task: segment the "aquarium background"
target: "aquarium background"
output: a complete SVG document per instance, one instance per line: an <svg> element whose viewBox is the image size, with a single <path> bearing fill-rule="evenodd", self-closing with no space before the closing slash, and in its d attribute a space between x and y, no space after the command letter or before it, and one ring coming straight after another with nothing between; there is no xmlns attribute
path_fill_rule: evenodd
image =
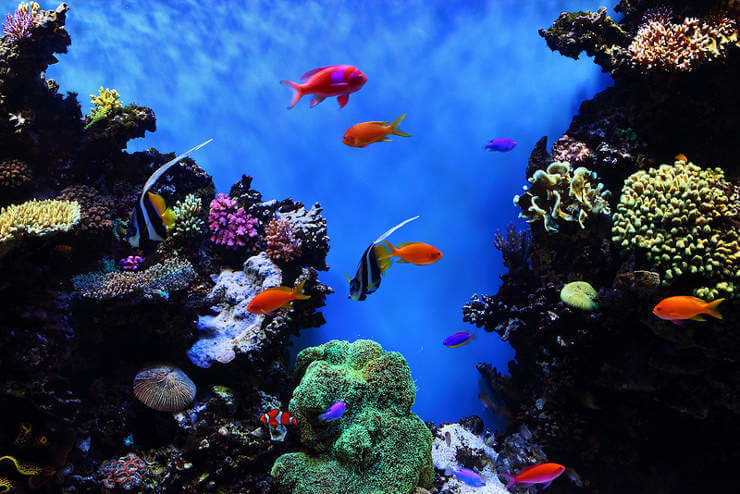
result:
<svg viewBox="0 0 740 494"><path fill-rule="evenodd" d="M517 219L511 192L521 188L529 151L542 135L556 140L566 129L579 104L612 83L596 65L575 61L552 53L537 34L537 28L548 26L561 10L598 9L600 1L498 0L494 1L242 2L74 2L66 24L74 40L62 64L52 65L46 75L61 82L60 91L79 91L81 103L101 85L119 90L124 104L134 102L156 110L158 132L130 142L129 152L150 148L180 152L212 136L215 141L194 157L223 192L244 173L255 177L254 185L267 197L291 197L308 205L318 201L324 209L330 235L329 270L320 280L336 289L323 310L327 324L301 333L292 351L333 339L372 338L388 350L403 352L418 386L415 410L426 421L445 422L476 413L494 427L497 419L483 408L476 395L485 389L474 366L479 360L503 369L514 354L498 335L479 332L470 344L453 350L442 346L441 341L454 331L473 329L462 321L460 307L472 293L495 293L503 267L502 258L492 245L493 233ZM353 276L360 254L379 234L407 217L422 216L391 236L391 242L425 241L442 250L444 259L432 266L396 265L390 269L379 290L362 303L348 300L345 273ZM290 90L277 82L281 79L296 80L310 68L345 63L356 65L368 76L368 83L340 110L334 97L309 110L307 96L289 112ZM404 113L409 113L401 128L414 136L357 149L343 145L340 138L351 124L370 120L392 120ZM512 137L519 145L510 153L488 153L481 147L493 137ZM3 2L4 11L12 11L17 2Z"/></svg>

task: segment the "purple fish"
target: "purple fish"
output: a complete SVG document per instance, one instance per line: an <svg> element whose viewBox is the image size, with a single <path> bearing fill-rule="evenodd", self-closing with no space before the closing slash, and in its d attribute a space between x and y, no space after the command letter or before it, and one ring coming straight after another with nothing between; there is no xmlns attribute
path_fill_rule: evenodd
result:
<svg viewBox="0 0 740 494"><path fill-rule="evenodd" d="M484 146L484 149L487 149L491 151L507 152L512 150L517 144L516 142L510 139L506 138L497 138L492 140Z"/></svg>
<svg viewBox="0 0 740 494"><path fill-rule="evenodd" d="M454 469L448 466L445 470L446 475L453 475L463 482L467 484L472 486L477 487L485 486L486 484L483 478L478 474L472 470L464 468Z"/></svg>
<svg viewBox="0 0 740 494"><path fill-rule="evenodd" d="M337 401L326 410L328 411L318 416L319 420L324 421L332 421L340 418L344 413L346 409L346 403L342 401Z"/></svg>
<svg viewBox="0 0 740 494"><path fill-rule="evenodd" d="M450 336L443 341L443 344L451 348L455 348L463 345L469 342L474 336L474 334L463 331L459 331Z"/></svg>

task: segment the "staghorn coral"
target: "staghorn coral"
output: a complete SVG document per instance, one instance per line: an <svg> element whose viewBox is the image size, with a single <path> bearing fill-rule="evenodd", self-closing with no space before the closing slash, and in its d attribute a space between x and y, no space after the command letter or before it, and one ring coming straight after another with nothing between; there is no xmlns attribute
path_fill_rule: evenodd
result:
<svg viewBox="0 0 740 494"><path fill-rule="evenodd" d="M645 73L653 71L674 72L688 72L709 61L724 58L732 45L739 46L738 37L738 21L722 15L711 16L705 19L686 18L680 23L672 22L673 13L670 9L663 7L647 11L643 17L642 23L628 48L631 59L632 66Z"/></svg>
<svg viewBox="0 0 740 494"><path fill-rule="evenodd" d="M80 206L81 217L79 226L81 230L93 230L97 231L110 230L112 227L111 219L114 205L112 199L108 196L100 194L95 188L85 185L76 185L67 187L60 192L59 199L79 202Z"/></svg>
<svg viewBox="0 0 740 494"><path fill-rule="evenodd" d="M235 249L241 246L245 246L248 239L257 236L257 220L253 217L245 212L243 208L237 208L236 202L224 194L220 193L210 202L209 220L208 218L209 228L212 233L211 240L214 244L223 245Z"/></svg>
<svg viewBox="0 0 740 494"><path fill-rule="evenodd" d="M93 105L89 113L90 121L87 126L92 125L95 121L108 115L115 110L123 108L122 107L119 94L115 89L111 90L100 86L98 95L90 94L92 105Z"/></svg>
<svg viewBox="0 0 740 494"><path fill-rule="evenodd" d="M15 189L30 183L32 177L31 170L25 162L18 160L8 160L0 163L0 188Z"/></svg>
<svg viewBox="0 0 740 494"><path fill-rule="evenodd" d="M333 340L323 345L302 350L297 357L296 374L301 380L294 391L288 410L297 418L302 443L309 451L284 454L278 458L271 471L278 492L290 492L298 494L349 492L360 494L380 492L409 493L417 486L428 487L434 475L431 453L432 437L428 428L411 410L415 397L415 387L408 367L402 355L396 352L384 352L380 345L370 340L344 341ZM341 418L329 424L320 422L317 416L338 399L347 403L347 410Z"/></svg>
<svg viewBox="0 0 740 494"><path fill-rule="evenodd" d="M205 223L201 216L201 201L196 194L188 194L183 201L179 201L173 208L174 222L168 233L174 238L189 239L197 238L202 234Z"/></svg>
<svg viewBox="0 0 740 494"><path fill-rule="evenodd" d="M36 18L34 13L29 11L28 8L22 9L23 4L21 4L17 10L12 14L6 14L6 20L2 27L3 27L3 36L11 41L16 42L20 40L30 38L32 29L35 23Z"/></svg>
<svg viewBox="0 0 740 494"><path fill-rule="evenodd" d="M656 270L662 273L662 284L666 286L683 277L697 278L693 294L707 299L735 295L735 284L740 276L740 238L739 234L740 188L726 181L722 169L703 169L691 163L676 161L674 165L663 164L659 167L635 173L626 179L613 221L612 239L626 251L641 250Z"/></svg>
<svg viewBox="0 0 740 494"><path fill-rule="evenodd" d="M33 200L18 205L14 205L0 209L0 244L7 242L12 239L19 239L25 236L38 237L61 231L68 231L80 221L80 205L76 202L60 200L45 200L41 201Z"/></svg>
<svg viewBox="0 0 740 494"><path fill-rule="evenodd" d="M163 263L153 265L144 271L134 272L96 272L75 276L72 281L75 290L84 298L99 300L108 300L123 297L142 296L146 298L157 296L167 298L169 293L185 289L197 276L189 261L178 258L166 259Z"/></svg>
<svg viewBox="0 0 740 494"><path fill-rule="evenodd" d="M286 218L273 218L265 229L265 237L267 245L267 253L271 259L288 262L300 256L302 251L302 242L300 238L297 238L290 221Z"/></svg>
<svg viewBox="0 0 740 494"><path fill-rule="evenodd" d="M530 224L542 220L546 231L552 233L557 233L559 229L558 219L570 222L578 222L581 228L585 229L585 222L591 214L611 214L606 198L610 195L609 191L604 189L603 184L599 183L594 187L591 182L596 177L594 173L583 167L572 170L569 162L556 162L549 165L547 170L536 170L533 176L527 180L532 184L523 195L514 195L513 204L524 210L518 215Z"/></svg>

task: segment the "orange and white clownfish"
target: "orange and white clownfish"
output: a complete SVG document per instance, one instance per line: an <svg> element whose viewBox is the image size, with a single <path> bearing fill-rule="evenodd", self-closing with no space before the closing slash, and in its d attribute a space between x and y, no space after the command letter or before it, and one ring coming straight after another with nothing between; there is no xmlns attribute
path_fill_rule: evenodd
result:
<svg viewBox="0 0 740 494"><path fill-rule="evenodd" d="M297 425L297 420L291 415L287 412L282 411L277 409L273 409L265 413L260 416L260 421L268 425L274 429L280 425Z"/></svg>

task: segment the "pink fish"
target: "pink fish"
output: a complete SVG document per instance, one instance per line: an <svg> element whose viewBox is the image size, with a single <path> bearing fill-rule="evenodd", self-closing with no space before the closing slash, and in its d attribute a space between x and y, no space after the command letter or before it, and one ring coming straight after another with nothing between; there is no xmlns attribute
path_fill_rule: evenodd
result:
<svg viewBox="0 0 740 494"><path fill-rule="evenodd" d="M303 95L308 94L314 95L310 105L311 108L315 106L328 97L337 96L340 107L344 107L348 100L349 94L357 91L367 82L367 77L356 67L349 65L336 65L323 67L311 70L301 77L302 84L285 80L279 81L283 84L288 85L294 90L292 101L288 109L293 108Z"/></svg>
<svg viewBox="0 0 740 494"><path fill-rule="evenodd" d="M565 466L554 463L544 463L530 466L523 469L516 475L502 474L507 478L508 482L505 488L509 488L517 484L523 487L527 487L539 483L546 484L542 487L548 487L553 480L562 474L565 470Z"/></svg>

